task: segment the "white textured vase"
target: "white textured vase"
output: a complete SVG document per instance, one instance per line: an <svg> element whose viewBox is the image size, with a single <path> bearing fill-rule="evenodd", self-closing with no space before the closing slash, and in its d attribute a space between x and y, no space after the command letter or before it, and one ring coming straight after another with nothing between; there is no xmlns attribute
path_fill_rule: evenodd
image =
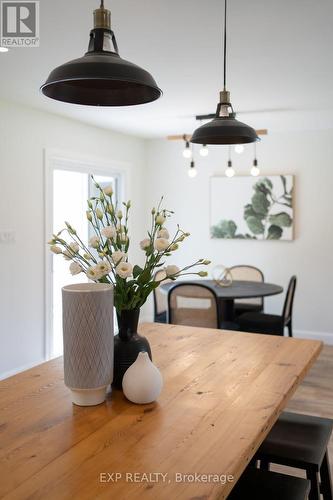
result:
<svg viewBox="0 0 333 500"><path fill-rule="evenodd" d="M105 401L107 386L112 383L113 375L114 330L113 321L113 289L112 285L97 283L85 283L66 286L62 288L63 306L63 329L64 351L64 377L65 385L72 390L72 403L81 406L89 406L101 404Z"/></svg>
<svg viewBox="0 0 333 500"><path fill-rule="evenodd" d="M122 383L123 391L127 399L136 404L145 404L150 403L156 400L160 394L162 389L163 383L162 375L156 366L151 361L147 352L140 352L135 362L127 370L124 375Z"/></svg>

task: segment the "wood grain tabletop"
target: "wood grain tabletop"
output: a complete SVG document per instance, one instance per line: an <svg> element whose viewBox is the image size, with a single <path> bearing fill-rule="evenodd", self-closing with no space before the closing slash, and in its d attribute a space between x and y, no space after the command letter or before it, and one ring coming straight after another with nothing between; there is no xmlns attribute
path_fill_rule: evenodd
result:
<svg viewBox="0 0 333 500"><path fill-rule="evenodd" d="M217 330L156 324L140 325L140 332L148 337L152 347L154 361L161 371L164 379L164 388L157 403L141 406L129 403L120 391L114 391L103 405L83 408L72 405L70 393L63 383L62 358L55 359L0 382L0 498L18 500L26 499L73 500L113 499L118 500L225 499L235 483L318 355L321 349L321 342Z"/></svg>

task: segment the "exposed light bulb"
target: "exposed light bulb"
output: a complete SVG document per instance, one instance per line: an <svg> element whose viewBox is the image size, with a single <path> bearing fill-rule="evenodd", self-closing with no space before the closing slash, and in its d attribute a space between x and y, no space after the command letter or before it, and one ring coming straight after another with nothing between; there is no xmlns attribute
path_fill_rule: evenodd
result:
<svg viewBox="0 0 333 500"><path fill-rule="evenodd" d="M201 147L199 152L202 157L207 157L209 153L209 151L207 145L202 145L202 147Z"/></svg>
<svg viewBox="0 0 333 500"><path fill-rule="evenodd" d="M239 154L242 154L244 151L244 146L241 144L237 144L235 147L235 152Z"/></svg>
<svg viewBox="0 0 333 500"><path fill-rule="evenodd" d="M260 173L260 168L259 170L257 159L255 159L253 163L253 165L250 171L251 175L255 177L259 175Z"/></svg>
<svg viewBox="0 0 333 500"><path fill-rule="evenodd" d="M229 158L228 163L228 165L225 171L225 175L229 178L233 177L235 175L235 171L232 165L232 162Z"/></svg>
<svg viewBox="0 0 333 500"><path fill-rule="evenodd" d="M192 161L190 167L188 171L188 176L191 178L193 178L197 176L197 170L196 170L194 161Z"/></svg>
<svg viewBox="0 0 333 500"><path fill-rule="evenodd" d="M187 140L186 143L186 145L184 150L183 151L183 157L187 159L192 158L192 152L190 148L190 144Z"/></svg>
<svg viewBox="0 0 333 500"><path fill-rule="evenodd" d="M227 167L227 169L225 171L225 175L229 178L233 177L235 175L235 171L233 167Z"/></svg>
<svg viewBox="0 0 333 500"><path fill-rule="evenodd" d="M9 51L10 50L6 47L0 46L0 51L1 53L5 53Z"/></svg>

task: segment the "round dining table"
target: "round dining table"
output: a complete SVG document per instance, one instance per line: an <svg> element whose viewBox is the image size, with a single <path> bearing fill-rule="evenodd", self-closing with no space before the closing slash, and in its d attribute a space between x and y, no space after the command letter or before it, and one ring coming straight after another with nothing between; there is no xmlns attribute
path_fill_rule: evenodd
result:
<svg viewBox="0 0 333 500"><path fill-rule="evenodd" d="M271 296L279 294L283 292L283 287L278 285L264 282L234 280L230 286L223 286L219 285L213 280L185 280L183 281L174 281L163 284L159 288L162 292L167 293L173 288L180 284L198 284L204 285L213 291L216 295L220 304L220 308L224 321L233 322L235 318L234 305L234 301L237 299L246 299Z"/></svg>

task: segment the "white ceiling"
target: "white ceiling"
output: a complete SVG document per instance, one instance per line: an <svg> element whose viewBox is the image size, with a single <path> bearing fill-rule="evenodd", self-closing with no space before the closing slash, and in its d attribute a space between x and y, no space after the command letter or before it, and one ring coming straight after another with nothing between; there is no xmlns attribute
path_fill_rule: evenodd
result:
<svg viewBox="0 0 333 500"><path fill-rule="evenodd" d="M0 53L0 99L14 101L100 126L144 137L157 137L172 133L190 133L196 125L193 115L215 111L222 78L222 42L223 0L105 0L106 6L111 7L113 28L117 38L121 56L140 65L151 72L165 94L159 101L147 105L128 108L92 108L64 104L47 99L38 92L40 86L53 68L71 59L81 56L86 51L92 20L92 10L98 6L98 0L40 0L41 18L40 23L41 39L40 48L16 48L5 54ZM333 128L333 80L332 59L333 37L333 0L229 0L229 36L228 85L235 109L245 111L239 118L258 128L266 127L276 130Z"/></svg>

